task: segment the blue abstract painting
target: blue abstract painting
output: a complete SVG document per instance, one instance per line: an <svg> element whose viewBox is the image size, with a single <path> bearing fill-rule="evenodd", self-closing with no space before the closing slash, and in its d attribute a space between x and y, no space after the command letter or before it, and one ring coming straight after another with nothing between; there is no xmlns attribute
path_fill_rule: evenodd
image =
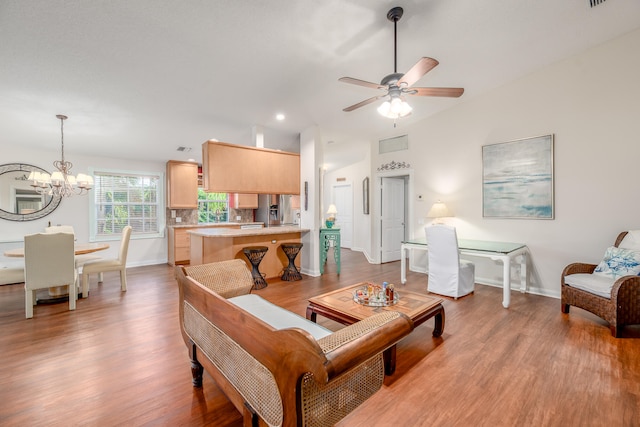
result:
<svg viewBox="0 0 640 427"><path fill-rule="evenodd" d="M502 143L482 146L483 170L483 217L508 218L554 219L553 148L553 135L547 135Z"/></svg>

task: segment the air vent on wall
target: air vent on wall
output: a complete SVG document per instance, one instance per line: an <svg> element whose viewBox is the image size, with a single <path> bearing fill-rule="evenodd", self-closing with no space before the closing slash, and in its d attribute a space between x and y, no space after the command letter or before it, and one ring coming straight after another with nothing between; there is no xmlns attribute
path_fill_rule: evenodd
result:
<svg viewBox="0 0 640 427"><path fill-rule="evenodd" d="M601 4L605 2L607 0L589 0L590 6L592 8Z"/></svg>
<svg viewBox="0 0 640 427"><path fill-rule="evenodd" d="M193 149L190 147L179 146L177 149L177 151L182 152L189 152Z"/></svg>
<svg viewBox="0 0 640 427"><path fill-rule="evenodd" d="M379 154L387 153L397 151L408 150L408 135L402 135L400 136L384 139L379 140Z"/></svg>

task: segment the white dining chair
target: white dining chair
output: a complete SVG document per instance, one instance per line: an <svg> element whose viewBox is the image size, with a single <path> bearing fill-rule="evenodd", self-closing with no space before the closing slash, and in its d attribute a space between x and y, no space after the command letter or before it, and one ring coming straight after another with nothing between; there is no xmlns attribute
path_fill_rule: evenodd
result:
<svg viewBox="0 0 640 427"><path fill-rule="evenodd" d="M442 224L425 227L428 250L428 291L436 294L458 298L474 291L475 266L472 262L460 259L456 230L453 226Z"/></svg>
<svg viewBox="0 0 640 427"><path fill-rule="evenodd" d="M26 318L33 318L33 307L36 303L36 290L41 289L62 286L68 286L69 302L69 310L75 310L77 297L76 274L74 259L74 238L72 233L38 233L24 236L25 252L25 312Z"/></svg>
<svg viewBox="0 0 640 427"><path fill-rule="evenodd" d="M75 267L77 271L77 284L78 288L80 287L80 283L79 283L83 266L86 262L96 260L102 259L102 257L97 255L91 254L82 254L75 256ZM74 241L75 239L75 232L73 226L69 225L56 225L54 226L49 226L45 227L45 233L70 233L74 235Z"/></svg>
<svg viewBox="0 0 640 427"><path fill-rule="evenodd" d="M132 226L126 226L123 228L118 258L114 259L104 259L86 262L83 266L82 275L82 295L85 299L89 293L89 275L93 273L98 273L98 282L103 282L103 273L109 271L120 271L121 291L127 291L126 268L126 262L130 238L132 230Z"/></svg>
<svg viewBox="0 0 640 427"><path fill-rule="evenodd" d="M68 233L75 234L73 226L67 225L59 225L55 226L49 226L45 227L45 233Z"/></svg>

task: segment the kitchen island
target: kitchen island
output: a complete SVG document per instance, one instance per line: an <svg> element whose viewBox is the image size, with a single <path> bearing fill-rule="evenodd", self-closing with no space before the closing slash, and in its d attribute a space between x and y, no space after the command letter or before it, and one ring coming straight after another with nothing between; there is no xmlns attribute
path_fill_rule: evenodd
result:
<svg viewBox="0 0 640 427"><path fill-rule="evenodd" d="M307 233L310 229L303 229L298 226L276 226L272 227L241 229L225 228L201 228L189 230L190 240L191 265L201 264L234 259L243 259L250 269L251 266L243 252L243 248L249 246L267 246L268 251L260 264L260 270L267 279L279 277L288 263L288 259L280 246L283 243L300 243L302 233ZM296 264L300 263L298 257Z"/></svg>
<svg viewBox="0 0 640 427"><path fill-rule="evenodd" d="M255 227L260 228L264 225L260 222L238 223L231 222L227 223L190 224L173 224L167 227L168 235L168 263L173 266L180 264L190 264L190 237L187 230L215 227L235 228L238 229L248 227Z"/></svg>

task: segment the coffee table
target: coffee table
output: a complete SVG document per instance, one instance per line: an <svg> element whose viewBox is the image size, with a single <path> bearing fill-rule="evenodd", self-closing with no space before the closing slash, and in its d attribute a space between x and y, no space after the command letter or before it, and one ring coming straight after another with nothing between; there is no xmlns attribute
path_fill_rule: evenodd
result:
<svg viewBox="0 0 640 427"><path fill-rule="evenodd" d="M399 299L397 303L391 306L371 307L357 303L353 297L354 291L365 286L366 281L310 298L306 312L306 318L316 323L317 314L345 325L350 325L382 311L397 311L406 315L418 326L434 316L435 323L432 336L438 337L442 335L445 323L445 311L442 305L443 299L395 288L399 295ZM396 361L396 347L395 345L383 352L386 376L395 373Z"/></svg>

